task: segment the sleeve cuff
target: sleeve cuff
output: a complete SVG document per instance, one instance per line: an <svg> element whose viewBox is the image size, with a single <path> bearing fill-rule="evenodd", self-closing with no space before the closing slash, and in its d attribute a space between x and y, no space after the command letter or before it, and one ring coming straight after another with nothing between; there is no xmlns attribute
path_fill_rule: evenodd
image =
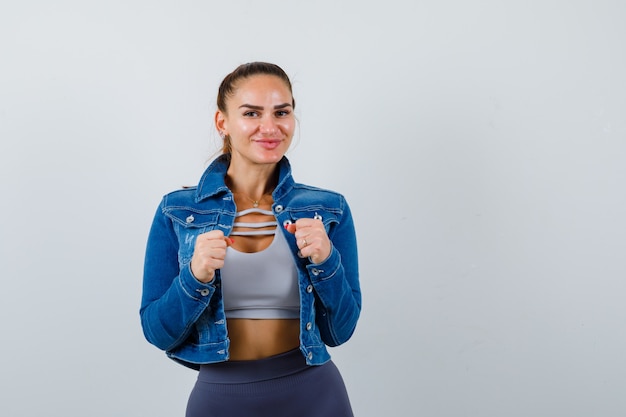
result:
<svg viewBox="0 0 626 417"><path fill-rule="evenodd" d="M335 275L337 271L341 265L341 258L339 253L333 246L331 252L331 253L327 259L320 263L315 264L315 263L308 264L306 267L313 282L314 281L320 281L328 279Z"/></svg>
<svg viewBox="0 0 626 417"><path fill-rule="evenodd" d="M212 281L208 283L201 282L194 277L189 264L187 264L181 269L179 277L180 279L180 283L184 292L191 298L195 299L204 303L208 304L211 297L215 291L215 285L216 278L214 277Z"/></svg>

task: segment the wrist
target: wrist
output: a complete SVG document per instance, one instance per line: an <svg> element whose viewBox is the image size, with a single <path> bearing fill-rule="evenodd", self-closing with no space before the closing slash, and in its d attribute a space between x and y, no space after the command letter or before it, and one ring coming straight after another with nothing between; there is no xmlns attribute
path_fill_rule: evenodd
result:
<svg viewBox="0 0 626 417"><path fill-rule="evenodd" d="M193 278L202 283L207 284L211 283L214 279L215 277L215 273L213 270L211 273L207 273L202 276L195 275L192 264L191 262L189 265L190 272Z"/></svg>

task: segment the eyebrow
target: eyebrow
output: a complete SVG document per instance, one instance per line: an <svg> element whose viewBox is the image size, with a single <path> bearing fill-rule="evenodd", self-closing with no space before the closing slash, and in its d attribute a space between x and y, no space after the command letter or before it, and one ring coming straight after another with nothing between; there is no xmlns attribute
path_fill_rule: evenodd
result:
<svg viewBox="0 0 626 417"><path fill-rule="evenodd" d="M238 107L241 108L249 108L255 110L262 110L265 108L262 106L255 105L249 104L244 104ZM288 107L292 107L293 106L289 103L285 103L274 106L274 109L283 109Z"/></svg>

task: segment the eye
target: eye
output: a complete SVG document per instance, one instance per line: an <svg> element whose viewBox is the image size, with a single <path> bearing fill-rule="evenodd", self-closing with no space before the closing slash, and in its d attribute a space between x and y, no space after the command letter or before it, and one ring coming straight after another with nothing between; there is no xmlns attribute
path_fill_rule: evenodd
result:
<svg viewBox="0 0 626 417"><path fill-rule="evenodd" d="M275 113L277 117L285 117L290 115L292 113L288 110L279 110Z"/></svg>
<svg viewBox="0 0 626 417"><path fill-rule="evenodd" d="M250 110L252 111L247 111L243 113L243 116L246 117L256 117L258 116L258 112L256 111L254 111Z"/></svg>

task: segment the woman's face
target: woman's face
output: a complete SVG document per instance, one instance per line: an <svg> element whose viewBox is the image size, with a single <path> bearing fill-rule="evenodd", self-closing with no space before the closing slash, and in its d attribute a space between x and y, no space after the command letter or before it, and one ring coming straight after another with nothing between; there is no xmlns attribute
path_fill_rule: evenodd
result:
<svg viewBox="0 0 626 417"><path fill-rule="evenodd" d="M249 163L260 164L273 164L279 161L289 148L295 129L295 121L292 95L288 87L283 80L275 76L269 75L255 75L238 82L234 93L226 102L227 112L217 111L215 118L217 129L231 137L232 156L233 160L241 158Z"/></svg>

